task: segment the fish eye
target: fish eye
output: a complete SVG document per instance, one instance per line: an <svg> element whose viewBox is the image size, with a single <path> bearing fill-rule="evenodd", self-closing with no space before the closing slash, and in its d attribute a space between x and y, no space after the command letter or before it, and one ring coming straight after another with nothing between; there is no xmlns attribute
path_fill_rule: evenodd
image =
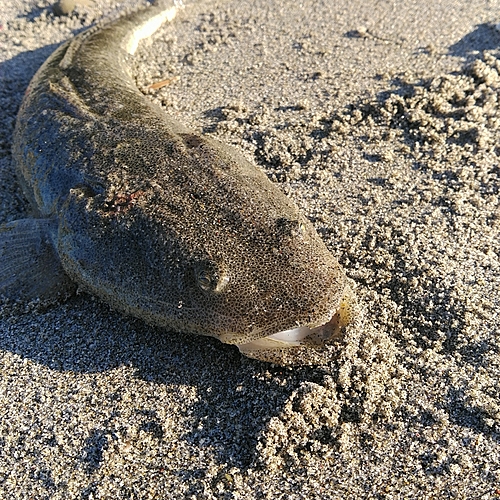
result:
<svg viewBox="0 0 500 500"><path fill-rule="evenodd" d="M276 220L276 230L278 234L284 237L301 237L305 235L307 231L307 228L305 222L301 220L295 219L280 218Z"/></svg>
<svg viewBox="0 0 500 500"><path fill-rule="evenodd" d="M213 288L213 285L215 276L207 269L203 269L198 271L197 276L197 280L199 287L203 290L207 291Z"/></svg>
<svg viewBox="0 0 500 500"><path fill-rule="evenodd" d="M196 271L195 274L197 284L202 290L207 291L219 292L223 290L223 289L229 281L229 277L225 273L220 271L213 263L209 263L199 267Z"/></svg>

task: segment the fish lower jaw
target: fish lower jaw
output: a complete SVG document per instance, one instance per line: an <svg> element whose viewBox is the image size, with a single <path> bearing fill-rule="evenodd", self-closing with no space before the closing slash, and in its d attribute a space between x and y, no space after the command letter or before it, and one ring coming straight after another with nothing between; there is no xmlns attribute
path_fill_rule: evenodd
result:
<svg viewBox="0 0 500 500"><path fill-rule="evenodd" d="M311 328L304 326L293 329L283 331L243 344L237 344L240 352L246 356L259 359L261 357L259 352L281 349L287 349L302 346L315 347L320 348L328 342L342 339L344 328L353 320L353 297L350 288L346 288L343 298L337 311L326 324Z"/></svg>
<svg viewBox="0 0 500 500"><path fill-rule="evenodd" d="M260 338L248 343L242 344L236 344L242 354L252 357L251 353L257 351L262 351L278 349L286 349L305 345L321 347L328 341L337 339L341 335L342 323L339 313L336 313L329 322L323 325L313 328L303 326L294 329L286 330L264 337Z"/></svg>

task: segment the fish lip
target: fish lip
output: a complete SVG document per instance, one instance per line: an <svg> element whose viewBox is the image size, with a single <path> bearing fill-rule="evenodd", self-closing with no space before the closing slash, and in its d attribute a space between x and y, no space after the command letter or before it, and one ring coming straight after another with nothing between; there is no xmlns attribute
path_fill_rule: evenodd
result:
<svg viewBox="0 0 500 500"><path fill-rule="evenodd" d="M341 341L345 332L345 328L353 322L356 309L356 299L350 286L346 285L338 307L327 322L317 326L300 326L294 329L285 330L255 340L251 342L237 345L241 353L251 358L266 360L268 358L279 359L272 352L273 350L276 354L280 349L283 353L286 349L314 348L319 349L330 343Z"/></svg>
<svg viewBox="0 0 500 500"><path fill-rule="evenodd" d="M278 349L287 349L302 346L319 347L324 346L328 341L338 340L341 336L341 332L343 325L338 311L332 315L330 320L323 324L316 327L300 326L294 329L284 330L252 341L244 344L236 344L242 354L248 355L256 351L260 351Z"/></svg>

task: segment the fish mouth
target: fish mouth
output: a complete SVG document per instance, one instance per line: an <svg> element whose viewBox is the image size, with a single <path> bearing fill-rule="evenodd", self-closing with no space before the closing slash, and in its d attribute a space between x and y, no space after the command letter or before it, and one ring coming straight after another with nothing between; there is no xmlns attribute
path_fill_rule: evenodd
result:
<svg viewBox="0 0 500 500"><path fill-rule="evenodd" d="M286 330L260 338L244 344L236 344L242 354L254 358L260 358L259 353L277 349L281 350L303 346L320 348L329 342L341 340L343 333L343 329L352 321L352 313L349 301L344 297L338 310L327 323L313 328L302 326L294 329Z"/></svg>

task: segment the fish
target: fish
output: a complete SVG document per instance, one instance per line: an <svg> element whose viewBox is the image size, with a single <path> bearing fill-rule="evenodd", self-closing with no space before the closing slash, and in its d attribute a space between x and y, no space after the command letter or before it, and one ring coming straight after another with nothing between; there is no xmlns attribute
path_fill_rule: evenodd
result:
<svg viewBox="0 0 500 500"><path fill-rule="evenodd" d="M55 302L69 298L76 290L87 291L120 312L171 331L215 337L224 343L236 345L244 356L281 365L303 365L324 363L329 345L338 343L351 320L354 299L344 270L295 203L237 149L208 136L191 132L138 90L127 63L141 40L152 35L162 24L173 19L180 6L179 2L149 5L110 22L99 23L59 46L37 71L28 86L19 109L13 137L12 155L16 173L34 215L0 225L0 294L9 299Z"/></svg>

